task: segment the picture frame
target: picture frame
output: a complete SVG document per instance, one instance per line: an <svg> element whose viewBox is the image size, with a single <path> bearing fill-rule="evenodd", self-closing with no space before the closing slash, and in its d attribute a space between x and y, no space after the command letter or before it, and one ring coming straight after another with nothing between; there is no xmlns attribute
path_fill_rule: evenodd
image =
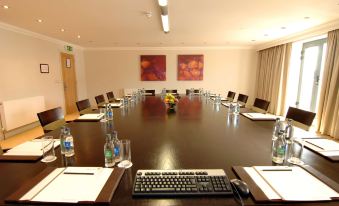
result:
<svg viewBox="0 0 339 206"><path fill-rule="evenodd" d="M49 65L47 64L40 64L40 73L49 73Z"/></svg>

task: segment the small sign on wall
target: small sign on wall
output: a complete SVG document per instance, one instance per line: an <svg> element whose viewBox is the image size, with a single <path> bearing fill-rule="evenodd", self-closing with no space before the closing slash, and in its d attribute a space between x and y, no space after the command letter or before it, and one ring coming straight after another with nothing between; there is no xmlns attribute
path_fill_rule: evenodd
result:
<svg viewBox="0 0 339 206"><path fill-rule="evenodd" d="M49 65L47 64L40 64L40 72L43 73L49 73Z"/></svg>
<svg viewBox="0 0 339 206"><path fill-rule="evenodd" d="M67 58L66 59L66 68L71 68L71 59Z"/></svg>

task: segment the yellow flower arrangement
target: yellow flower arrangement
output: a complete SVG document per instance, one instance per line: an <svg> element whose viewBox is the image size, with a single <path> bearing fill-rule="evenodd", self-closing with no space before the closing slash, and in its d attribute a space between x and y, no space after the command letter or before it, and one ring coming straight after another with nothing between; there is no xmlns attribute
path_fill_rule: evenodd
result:
<svg viewBox="0 0 339 206"><path fill-rule="evenodd" d="M179 101L178 100L173 94L168 93L167 95L166 93L165 99L165 103L171 104L175 104Z"/></svg>

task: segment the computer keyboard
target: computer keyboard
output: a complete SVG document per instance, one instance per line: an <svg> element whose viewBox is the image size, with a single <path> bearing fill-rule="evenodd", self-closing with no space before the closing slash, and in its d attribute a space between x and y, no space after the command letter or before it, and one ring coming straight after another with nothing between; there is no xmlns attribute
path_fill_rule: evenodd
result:
<svg viewBox="0 0 339 206"><path fill-rule="evenodd" d="M219 195L232 195L232 188L229 180L224 170L220 169L191 169L187 170L138 170L136 175L132 192L133 196L184 196Z"/></svg>

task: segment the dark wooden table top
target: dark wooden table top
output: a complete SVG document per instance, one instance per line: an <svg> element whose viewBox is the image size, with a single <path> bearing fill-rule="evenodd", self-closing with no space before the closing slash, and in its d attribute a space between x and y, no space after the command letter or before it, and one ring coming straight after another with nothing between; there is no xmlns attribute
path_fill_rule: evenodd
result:
<svg viewBox="0 0 339 206"><path fill-rule="evenodd" d="M221 105L217 106L211 102L199 97L185 97L181 98L174 113L168 113L165 105L159 97L148 97L142 101L124 108L114 109L114 124L109 124L98 122L72 122L69 126L74 137L75 151L75 157L66 159L60 155L60 149L56 148L57 160L49 164L38 162L33 163L15 162L0 162L0 203L29 179L36 175L48 166L104 166L104 159L103 148L105 140L105 134L113 129L117 130L119 139L131 139L132 160L133 164L132 168L127 169L113 197L112 205L233 205L237 205L232 196L220 197L195 197L173 198L135 198L131 196L134 177L137 169L224 169L230 179L236 178L230 167L235 166L271 165L271 144L272 130L274 122L270 121L252 121L240 115L228 115L227 108ZM339 164L330 161L305 148L303 155L304 162L318 170L339 183ZM255 205L254 199L250 198L244 201L246 205ZM60 130L56 130L47 134L58 138ZM297 205L317 205L322 203L300 203ZM339 202L323 203L337 206Z"/></svg>

